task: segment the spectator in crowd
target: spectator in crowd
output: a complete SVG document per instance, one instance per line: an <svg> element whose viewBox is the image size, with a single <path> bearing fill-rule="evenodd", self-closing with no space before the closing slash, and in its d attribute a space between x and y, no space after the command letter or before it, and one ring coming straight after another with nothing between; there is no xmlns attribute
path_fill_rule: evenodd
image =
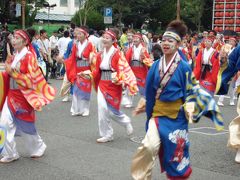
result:
<svg viewBox="0 0 240 180"><path fill-rule="evenodd" d="M70 38L73 39L74 37L74 30L76 26L74 23L71 23L70 26Z"/></svg>
<svg viewBox="0 0 240 180"><path fill-rule="evenodd" d="M8 28L8 26L7 25L3 25L2 28L2 29L0 36L1 34L0 38L1 36L0 46L1 46L3 51L2 52L2 56L3 62L5 62L7 58L7 41L9 33Z"/></svg>
<svg viewBox="0 0 240 180"><path fill-rule="evenodd" d="M128 28L124 27L122 30L122 34L120 38L120 45L121 49L124 49L124 46L127 42L128 44L127 34Z"/></svg>
<svg viewBox="0 0 240 180"><path fill-rule="evenodd" d="M32 40L33 41L31 43L33 47L36 54L37 59L38 63L39 66L41 71L44 76L46 75L46 63L44 62L42 57L41 56L40 52L40 48L37 42L37 41L36 37L37 38L39 34L35 29L31 28L27 29L27 32L30 36Z"/></svg>
<svg viewBox="0 0 240 180"><path fill-rule="evenodd" d="M156 43L157 44L153 45L152 50L153 61L155 61L161 58L163 54L160 44Z"/></svg>
<svg viewBox="0 0 240 180"><path fill-rule="evenodd" d="M91 29L89 31L89 37L88 38L89 40L94 46L96 49L98 47L99 39L98 37L94 35L94 31L95 30Z"/></svg>
<svg viewBox="0 0 240 180"><path fill-rule="evenodd" d="M103 35L105 31L104 30L100 30L98 34L99 34L100 38L99 36L99 42L97 48L97 50L98 52L103 51L103 45L102 41L103 39L102 35Z"/></svg>
<svg viewBox="0 0 240 180"><path fill-rule="evenodd" d="M59 39L56 45L58 47L59 51L59 55L63 57L65 52L66 52L68 45L71 40L69 31L64 31L64 36ZM57 66L57 72L59 75L58 79L63 79L63 76L63 75L65 75L60 73L64 67L62 63L58 63Z"/></svg>
<svg viewBox="0 0 240 180"><path fill-rule="evenodd" d="M48 80L48 78L52 62L51 55L51 50L50 43L48 39L48 36L46 30L42 29L41 31L40 29L40 37L37 41L39 46L41 55L46 64L46 74L45 78L47 82Z"/></svg>
<svg viewBox="0 0 240 180"><path fill-rule="evenodd" d="M57 32L58 31L53 31L52 36L49 38L51 50L55 49L58 41Z"/></svg>

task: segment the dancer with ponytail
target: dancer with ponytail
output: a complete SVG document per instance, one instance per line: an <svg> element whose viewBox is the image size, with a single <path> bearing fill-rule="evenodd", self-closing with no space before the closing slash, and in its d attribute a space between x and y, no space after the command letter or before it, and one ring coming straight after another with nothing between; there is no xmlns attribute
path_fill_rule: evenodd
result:
<svg viewBox="0 0 240 180"><path fill-rule="evenodd" d="M178 49L181 44L181 40L185 36L187 29L186 25L181 21L175 20L169 24L166 31L163 35L161 46L163 51L163 57L152 65L148 73L146 81L146 99L145 103L141 102L135 110L135 114L146 111L147 117L146 127L147 131L141 145L134 156L132 163L131 170L132 177L136 180L152 180L152 170L157 154L159 156L162 172L165 171L168 179L187 179L190 175L192 171L190 164L189 152L188 125L188 120L191 121L197 122L202 115L208 115L213 121L218 130L223 130L223 124L219 109L210 94L199 88L194 80L191 69L183 53ZM200 107L198 103L202 104Z"/></svg>

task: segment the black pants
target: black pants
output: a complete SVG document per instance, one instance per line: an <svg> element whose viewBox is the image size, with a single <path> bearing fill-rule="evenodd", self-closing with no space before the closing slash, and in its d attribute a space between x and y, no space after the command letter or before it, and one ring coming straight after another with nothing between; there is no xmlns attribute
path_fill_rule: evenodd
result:
<svg viewBox="0 0 240 180"><path fill-rule="evenodd" d="M48 81L49 74L51 67L50 63L48 61L44 60L46 64L46 71L45 80Z"/></svg>

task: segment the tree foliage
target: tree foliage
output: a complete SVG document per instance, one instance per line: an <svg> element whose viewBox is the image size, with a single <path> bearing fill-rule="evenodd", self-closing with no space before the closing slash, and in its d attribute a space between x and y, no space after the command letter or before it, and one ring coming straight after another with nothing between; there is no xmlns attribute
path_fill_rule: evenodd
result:
<svg viewBox="0 0 240 180"><path fill-rule="evenodd" d="M76 15L76 13L79 17L74 18L77 19L78 19L79 22L76 23L82 26L83 24L84 26L87 24L87 20L90 13L91 11L92 13L95 7L94 6L95 2L96 3L98 2L95 0L86 0L84 1L80 1L81 3L79 4L79 8L80 10L74 14Z"/></svg>
<svg viewBox="0 0 240 180"><path fill-rule="evenodd" d="M198 30L199 32L200 30L202 25L201 22L201 18L203 14L204 11L205 1L199 0L184 0L181 5L183 7L181 11L181 15L183 19L184 20L188 22L189 23L191 23L196 26L194 27L193 28Z"/></svg>
<svg viewBox="0 0 240 180"><path fill-rule="evenodd" d="M104 8L108 7L112 7L113 11L113 24L118 26L122 24L122 23L126 26L133 26L133 28L140 29L144 23L148 25L147 29L148 28L155 32L166 27L170 21L176 19L176 12L177 0L124 0L102 0L95 3L87 3L92 5L91 7L101 14L103 14ZM192 31L196 30L200 31L202 29L211 27L211 13L212 7L209 8L209 4L211 4L213 0L181 0L181 19L184 20L187 25ZM85 2L89 2L93 0L88 0ZM206 22L206 16L209 19Z"/></svg>
<svg viewBox="0 0 240 180"><path fill-rule="evenodd" d="M103 15L98 12L95 10L90 10L86 16L86 20L87 19L85 26L86 25L97 30L105 29L104 28L103 19ZM83 24L79 23L81 22L79 18L84 16L84 12L85 11L81 10L77 12L76 12L74 16L71 21L77 25L77 26L81 26ZM81 15L78 14L82 13L81 14Z"/></svg>

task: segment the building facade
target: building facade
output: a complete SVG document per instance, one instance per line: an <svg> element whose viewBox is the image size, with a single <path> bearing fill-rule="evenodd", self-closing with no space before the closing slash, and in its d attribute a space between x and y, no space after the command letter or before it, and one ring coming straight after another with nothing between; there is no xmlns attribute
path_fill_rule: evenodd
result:
<svg viewBox="0 0 240 180"><path fill-rule="evenodd" d="M54 4L56 4L56 6L52 8L50 8L49 15L48 17L48 10L47 8L43 8L37 13L36 20L41 20L45 21L49 19L51 21L70 21L73 16L79 9L79 7L83 7L85 0L50 0L46 1L48 2L50 6Z"/></svg>
<svg viewBox="0 0 240 180"><path fill-rule="evenodd" d="M69 15L74 15L77 10L78 12L80 4L83 4L84 2L84 0L49 0L47 1L50 5L55 4L56 4L56 6L50 10L50 14L54 14ZM47 12L47 9L44 9L44 8L39 11L41 12Z"/></svg>

